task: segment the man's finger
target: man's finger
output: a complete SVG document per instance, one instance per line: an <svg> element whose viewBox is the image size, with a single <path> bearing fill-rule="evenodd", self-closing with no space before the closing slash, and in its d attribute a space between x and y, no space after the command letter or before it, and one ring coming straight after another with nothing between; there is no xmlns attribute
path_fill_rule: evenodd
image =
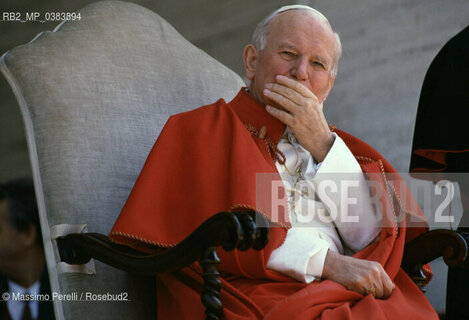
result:
<svg viewBox="0 0 469 320"><path fill-rule="evenodd" d="M389 297L392 293L395 287L395 286L390 278L385 271L384 273L383 271L382 278L382 282L384 287L384 291L383 298L385 299Z"/></svg>
<svg viewBox="0 0 469 320"><path fill-rule="evenodd" d="M293 116L290 114L284 111L274 107L267 105L266 108L267 112L268 112L273 116L275 117L288 126L292 126L291 125L293 119Z"/></svg>
<svg viewBox="0 0 469 320"><path fill-rule="evenodd" d="M384 294L384 288L382 282L380 280L382 279L377 279L379 280L374 283L375 291L374 297L377 298L382 298Z"/></svg>
<svg viewBox="0 0 469 320"><path fill-rule="evenodd" d="M268 89L264 89L263 92L265 96L277 103L281 106L283 107L291 113L294 113L295 109L297 109L299 106L292 101L286 97L278 93L272 91Z"/></svg>
<svg viewBox="0 0 469 320"><path fill-rule="evenodd" d="M293 89L303 96L309 98L317 98L308 88L299 82L293 79L280 75L276 75L275 79L278 83L282 84L292 89Z"/></svg>
<svg viewBox="0 0 469 320"><path fill-rule="evenodd" d="M286 86L282 84L274 83L266 83L265 88L271 91L279 94L287 98L295 103L299 105L302 105L302 101L304 101L305 97L303 96L295 90Z"/></svg>

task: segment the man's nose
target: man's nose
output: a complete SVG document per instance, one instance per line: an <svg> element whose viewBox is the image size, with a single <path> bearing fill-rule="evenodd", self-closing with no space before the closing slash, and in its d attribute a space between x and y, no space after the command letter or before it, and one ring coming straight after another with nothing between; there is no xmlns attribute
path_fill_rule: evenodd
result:
<svg viewBox="0 0 469 320"><path fill-rule="evenodd" d="M296 60L295 64L291 70L291 76L295 79L299 81L304 81L308 79L308 63L307 59L303 58L301 58Z"/></svg>

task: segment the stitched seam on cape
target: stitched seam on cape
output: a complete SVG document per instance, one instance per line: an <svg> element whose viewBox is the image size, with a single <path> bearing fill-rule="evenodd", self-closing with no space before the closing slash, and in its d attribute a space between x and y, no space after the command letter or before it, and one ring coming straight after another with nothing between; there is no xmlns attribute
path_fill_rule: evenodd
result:
<svg viewBox="0 0 469 320"><path fill-rule="evenodd" d="M137 236L126 233L120 232L112 232L108 235L111 236L116 236L125 238L133 240L137 240L144 243L167 248L176 246L176 244L169 244L158 242L153 241ZM119 242L112 239L113 242L119 243ZM128 243L124 243L122 244L127 244L128 246Z"/></svg>
<svg viewBox="0 0 469 320"><path fill-rule="evenodd" d="M397 239L399 235L399 230L396 212L395 209L393 199L389 186L389 184L386 177L384 167L382 163L381 159L378 159L378 162L380 166L381 172L382 177L385 183L385 185L389 200L390 200L390 204L393 212L395 225L396 235L395 239L396 238Z"/></svg>
<svg viewBox="0 0 469 320"><path fill-rule="evenodd" d="M384 169L383 163L382 163L381 159L375 160L369 157L363 156L355 156L356 160L361 160L369 162L373 162L378 161L380 168L382 177L385 183L386 190L390 203L393 213L395 225L394 227L396 231L396 240L399 235L399 230L398 223L392 196L393 193L396 197L400 206L402 207L401 202L400 204L399 198L392 185L391 184L391 188L395 191L391 194L391 191L389 189L390 184L387 180L386 176L386 172ZM407 215L407 211L404 208L404 213L405 211Z"/></svg>
<svg viewBox="0 0 469 320"><path fill-rule="evenodd" d="M371 162L373 162L377 161L377 160L375 160L371 158L364 156L356 156L354 157L358 160L361 160ZM380 161L379 159L378 162L379 161Z"/></svg>
<svg viewBox="0 0 469 320"><path fill-rule="evenodd" d="M400 208L406 212L406 214L418 216L420 216L409 211L404 207L400 198L393 184L390 184L390 185L393 190L394 194L398 201Z"/></svg>
<svg viewBox="0 0 469 320"><path fill-rule="evenodd" d="M356 160L361 160L369 162L373 162L378 161L379 163L382 177L385 183L386 190L388 195L393 213L395 226L394 227L396 231L396 239L398 238L399 234L399 226L395 209L392 195L394 195L395 196L398 203L401 208L407 214L412 214L409 212L403 207L399 197L393 185L388 182L386 176L386 172L384 169L384 167L381 159L375 160L369 157L363 156L355 156ZM390 188L392 188L393 192L391 194Z"/></svg>
<svg viewBox="0 0 469 320"><path fill-rule="evenodd" d="M253 206L248 204L234 204L230 207L230 211L234 211L237 208L241 208L253 210L258 212L266 218L267 220L279 225L280 226L289 229L292 227L287 225L286 225L272 219L265 214L264 212L259 210Z"/></svg>
<svg viewBox="0 0 469 320"><path fill-rule="evenodd" d="M404 211L407 215L409 213L402 205L402 204L398 195L392 184L390 184L387 180L386 176L386 172L384 169L383 163L382 163L381 159L375 160L369 157L363 156L355 156L356 159L365 161L372 162L378 161L380 168L382 177L385 183L386 190L389 198L394 217L395 226L396 232L396 239L399 235L399 227L398 223L392 195L396 197L397 201L399 205ZM393 190L392 194L391 193L390 188L394 189Z"/></svg>

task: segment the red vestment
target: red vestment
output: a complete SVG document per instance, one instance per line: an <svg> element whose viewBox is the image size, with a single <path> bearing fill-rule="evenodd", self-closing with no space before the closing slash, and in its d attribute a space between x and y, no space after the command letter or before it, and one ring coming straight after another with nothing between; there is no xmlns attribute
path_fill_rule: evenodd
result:
<svg viewBox="0 0 469 320"><path fill-rule="evenodd" d="M113 241L144 250L151 250L154 246L170 247L181 241L211 215L236 208L253 208L265 215L274 225L270 230L270 239L265 249L227 252L217 250L221 261L220 270L224 275L220 296L227 319L438 319L436 314L423 294L400 267L405 242L424 232L426 228L406 228L406 218L398 222L395 217L401 215L421 217L421 212L410 213L410 201L400 204L400 198L409 198L407 187L386 180L385 172L396 172L387 161L368 145L347 133L334 129L356 157L364 172L382 187L383 228L378 242L353 255L358 258L373 260L382 264L396 286L390 298L383 300L349 291L339 284L330 280L318 281L308 284L298 282L266 267L271 252L284 241L289 223L288 218L272 217L268 201L256 203L256 173L270 173L280 180L275 164L275 147L285 129L285 125L267 113L264 107L242 89L230 103L220 100L211 105L173 116L168 121L155 144L123 209L110 234ZM202 280L198 263L176 273L160 275L158 281L158 306L160 319L204 319L204 311L200 298ZM264 126L267 130L265 139L250 135Z"/></svg>

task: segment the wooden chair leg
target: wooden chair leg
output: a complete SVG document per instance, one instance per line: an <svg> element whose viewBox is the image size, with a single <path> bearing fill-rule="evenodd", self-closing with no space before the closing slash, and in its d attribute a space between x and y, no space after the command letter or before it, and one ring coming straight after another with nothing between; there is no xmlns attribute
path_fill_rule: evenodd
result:
<svg viewBox="0 0 469 320"><path fill-rule="evenodd" d="M202 302L206 309L206 320L219 320L223 315L223 307L219 297L221 286L221 281L219 278L218 268L220 261L216 253L216 247L213 246L208 248L199 262L203 270L202 276L204 280L204 285L201 297Z"/></svg>

